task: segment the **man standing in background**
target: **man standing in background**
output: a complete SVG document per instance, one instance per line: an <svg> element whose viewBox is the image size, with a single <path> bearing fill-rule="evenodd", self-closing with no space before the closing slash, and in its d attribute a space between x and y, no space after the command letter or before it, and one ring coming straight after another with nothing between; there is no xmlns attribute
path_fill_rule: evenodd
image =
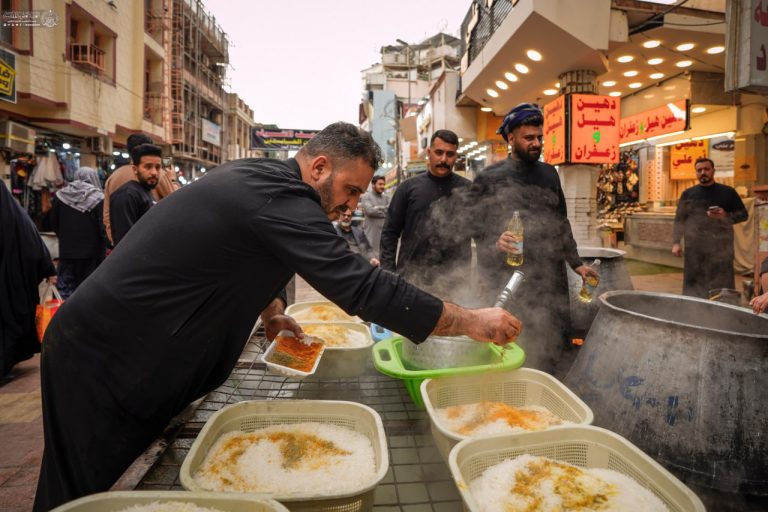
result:
<svg viewBox="0 0 768 512"><path fill-rule="evenodd" d="M699 184L683 191L678 203L674 224L672 254L677 257L684 256L684 279L683 294L707 299L710 290L735 287L734 268L734 242L733 225L747 220L748 214L742 201L735 189L726 185L716 183L714 179L715 170L713 160L706 158L700 158L695 161L696 176ZM685 239L685 252L681 246L681 238Z"/></svg>
<svg viewBox="0 0 768 512"><path fill-rule="evenodd" d="M389 197L384 195L385 179L383 176L374 176L371 183L371 190L365 193L362 197L360 203L362 209L365 217L364 232L374 251L377 257L380 251L380 240L382 231L387 215L387 211L390 201Z"/></svg>
<svg viewBox="0 0 768 512"><path fill-rule="evenodd" d="M150 144L143 144L133 148L131 155L135 180L129 180L112 194L112 220L113 242L115 247L132 227L156 202L150 193L157 185L162 171L161 151L160 147Z"/></svg>
<svg viewBox="0 0 768 512"><path fill-rule="evenodd" d="M136 181L136 177L132 163L129 163L120 167L111 174L105 183L104 189L103 220L109 242L115 243L112 236L112 231L110 209L110 198L112 194L128 181ZM158 201L169 195L179 187L173 169L165 169L159 174L157 185L152 191L152 195L155 201ZM143 144L154 144L151 138L142 134L131 134L127 140L127 149L130 154L136 146Z"/></svg>
<svg viewBox="0 0 768 512"><path fill-rule="evenodd" d="M360 227L352 225L352 212L348 208L340 214L339 220L333 224L336 231L341 237L345 239L350 248L354 253L359 254L369 261L372 266L379 266L379 261L376 257L376 254L372 247L370 242L364 232Z"/></svg>
<svg viewBox="0 0 768 512"><path fill-rule="evenodd" d="M433 134L427 153L427 172L399 184L389 207L387 218L382 232L380 248L380 259L382 268L398 273L411 282L441 297L457 300L456 293L466 289L471 263L471 234L466 230L457 229L458 217L464 198L460 191L467 191L471 181L454 173L453 168L457 159L458 137L453 131L439 130Z"/></svg>

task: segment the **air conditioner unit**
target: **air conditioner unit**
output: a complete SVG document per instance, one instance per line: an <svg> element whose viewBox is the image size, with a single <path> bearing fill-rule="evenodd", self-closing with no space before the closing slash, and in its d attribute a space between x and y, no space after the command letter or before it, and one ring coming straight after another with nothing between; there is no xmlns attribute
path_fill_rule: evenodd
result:
<svg viewBox="0 0 768 512"><path fill-rule="evenodd" d="M18 153L34 153L36 131L33 129L12 121L4 121L0 123L0 147L9 149Z"/></svg>
<svg viewBox="0 0 768 512"><path fill-rule="evenodd" d="M113 150L112 140L110 138L102 136L96 136L88 138L88 147L92 153L97 154L111 154Z"/></svg>

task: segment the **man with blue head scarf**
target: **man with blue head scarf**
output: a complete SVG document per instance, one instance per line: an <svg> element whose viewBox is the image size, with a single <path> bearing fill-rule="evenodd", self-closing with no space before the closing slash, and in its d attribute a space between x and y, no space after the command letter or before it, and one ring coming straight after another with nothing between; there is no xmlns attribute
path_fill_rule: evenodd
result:
<svg viewBox="0 0 768 512"><path fill-rule="evenodd" d="M48 216L50 227L57 234L59 241L58 287L63 298L68 298L83 281L95 270L105 257L106 237L102 220L104 195L97 170L87 167L80 167L75 173L73 182L56 192L52 206Z"/></svg>
<svg viewBox="0 0 768 512"><path fill-rule="evenodd" d="M582 278L597 274L580 260L568 218L565 201L556 168L540 161L543 135L543 113L536 104L524 103L515 107L506 115L498 132L511 148L508 159L485 168L474 181L471 190L472 207L476 212L473 216L473 236L477 244L480 297L490 304L516 268L507 265L507 254L515 250L517 239L506 227L514 212L519 212L524 225L523 264L520 268L527 278L508 308L522 319L527 327L518 341L526 352L526 365L563 377L572 361L567 336L570 322L568 281L564 264L569 264Z"/></svg>

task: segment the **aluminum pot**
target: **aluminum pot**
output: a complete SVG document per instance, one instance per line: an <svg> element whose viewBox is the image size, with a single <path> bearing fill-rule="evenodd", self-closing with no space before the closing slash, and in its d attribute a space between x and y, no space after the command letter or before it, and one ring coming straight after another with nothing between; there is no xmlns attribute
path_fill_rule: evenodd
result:
<svg viewBox="0 0 768 512"><path fill-rule="evenodd" d="M402 350L403 362L411 368L421 370L463 367L490 364L498 355L490 349L489 344L477 342L466 336L451 337L447 336L430 336L424 342L417 344L407 339L403 339Z"/></svg>
<svg viewBox="0 0 768 512"><path fill-rule="evenodd" d="M600 309L584 344L564 382L591 407L595 415L594 424L614 431L626 437L696 490L710 510L753 510L763 510L768 496L768 375L765 369L768 358L768 315L755 315L748 309L686 296L646 292L614 291L600 295Z"/></svg>
<svg viewBox="0 0 768 512"><path fill-rule="evenodd" d="M600 275L600 282L594 293L594 298L592 302L586 303L579 301L579 295L583 282L581 277L568 266L568 273L571 323L571 334L576 337L585 337L598 312L599 304L597 297L604 292L618 290L634 290L633 285L624 259L625 251L598 247L579 247L578 252L583 263L589 265L596 259L600 260L600 265L598 271Z"/></svg>

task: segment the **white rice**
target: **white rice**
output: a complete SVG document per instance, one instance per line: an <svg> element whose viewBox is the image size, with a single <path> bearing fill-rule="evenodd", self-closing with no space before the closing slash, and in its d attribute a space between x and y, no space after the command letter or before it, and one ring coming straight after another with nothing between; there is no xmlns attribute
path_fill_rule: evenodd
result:
<svg viewBox="0 0 768 512"><path fill-rule="evenodd" d="M473 436L483 436L502 433L514 433L539 430L544 430L553 426L571 424L571 422L562 419L552 413L546 408L539 406L532 406L516 407L500 402L485 401L435 409L435 416L441 426L458 435Z"/></svg>
<svg viewBox="0 0 768 512"><path fill-rule="evenodd" d="M326 303L324 304L316 304L299 311L291 313L291 316L297 321L356 321L353 317L349 315L339 307L332 303Z"/></svg>
<svg viewBox="0 0 768 512"><path fill-rule="evenodd" d="M367 436L349 429L330 424L308 422L291 425L277 425L249 432L236 431L228 433L219 438L208 453L204 462L194 476L195 482L208 491L266 492L277 494L310 493L325 495L355 490L373 483L376 475L375 455L371 441Z"/></svg>
<svg viewBox="0 0 768 512"><path fill-rule="evenodd" d="M302 329L306 334L318 337L324 340L327 348L359 348L364 347L370 344L370 338L363 333L343 326L330 324L317 324L313 325L302 325Z"/></svg>
<svg viewBox="0 0 768 512"><path fill-rule="evenodd" d="M582 468L543 457L537 457L526 454L513 459L508 459L485 470L482 475L471 482L470 491L481 512L495 512L502 510L509 512L552 512L566 510L613 512L641 511L646 512L670 512L664 503L654 494L631 478L612 470ZM521 478L518 485L517 477Z"/></svg>
<svg viewBox="0 0 768 512"><path fill-rule="evenodd" d="M204 507L199 506L193 503L185 502L164 502L156 501L147 504L137 505L119 510L118 512L224 512L219 509Z"/></svg>

